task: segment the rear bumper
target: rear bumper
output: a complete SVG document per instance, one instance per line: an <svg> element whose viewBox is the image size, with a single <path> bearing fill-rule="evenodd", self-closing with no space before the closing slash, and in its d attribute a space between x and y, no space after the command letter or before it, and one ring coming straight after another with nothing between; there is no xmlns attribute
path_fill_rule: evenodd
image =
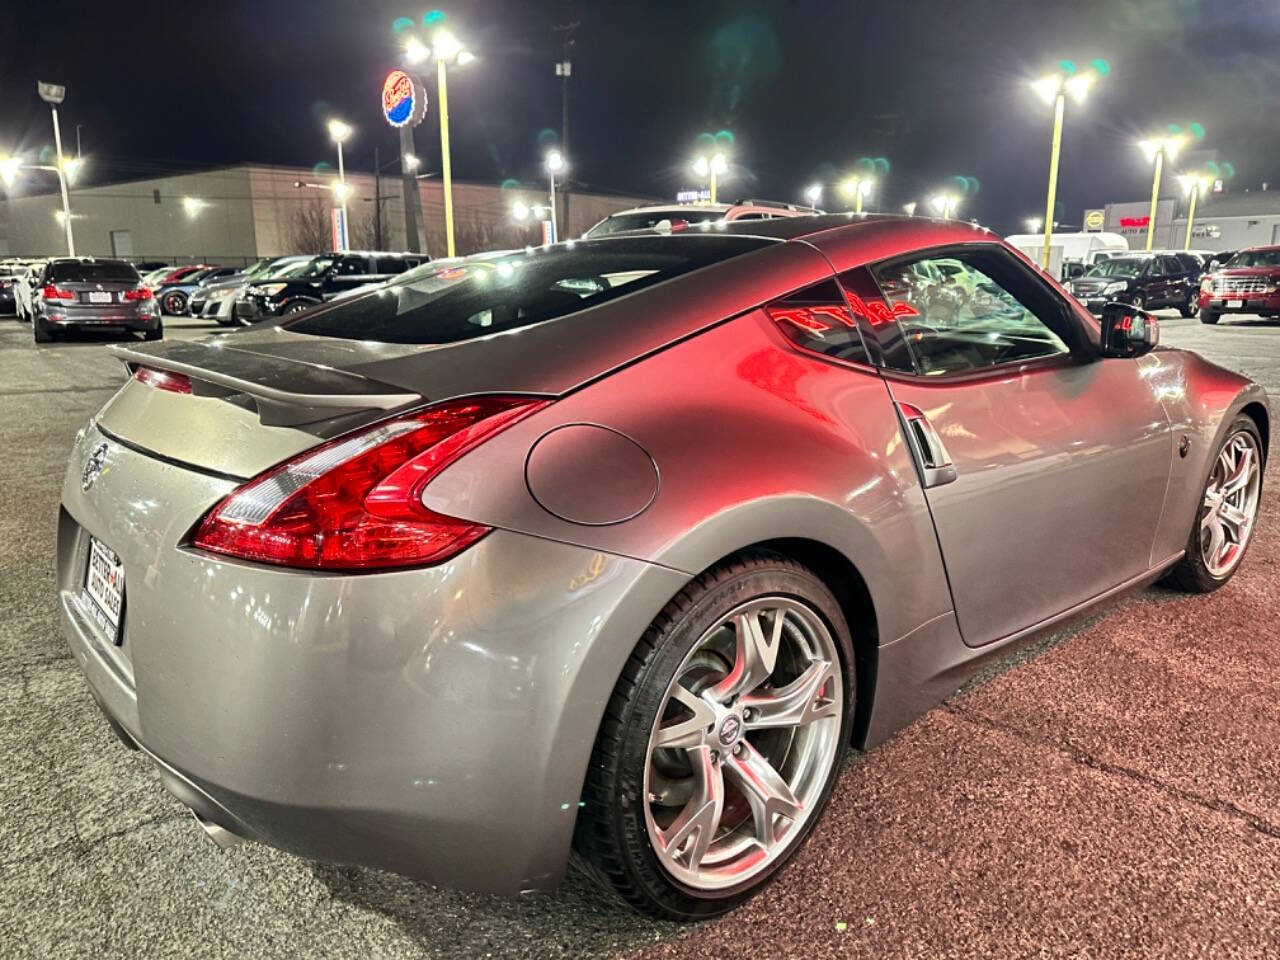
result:
<svg viewBox="0 0 1280 960"><path fill-rule="evenodd" d="M1243 313L1248 314L1271 313L1280 313L1280 292L1267 294L1255 293L1244 293L1236 295L1217 293L1208 293L1201 291L1198 296L1199 310L1204 311L1211 311L1219 313Z"/></svg>
<svg viewBox="0 0 1280 960"><path fill-rule="evenodd" d="M149 458L89 430L77 443L64 486L58 549L58 589L64 632L95 696L126 737L154 758L167 788L203 816L236 833L307 857L380 867L449 886L500 893L552 888L565 869L583 776L604 704L637 638L686 577L646 563L506 531L495 531L450 563L435 568L356 576L307 574L216 559L179 545L199 517L235 484ZM79 606L90 533L118 551L126 569L123 643L118 647ZM89 492L81 490L80 473L89 450L107 442L106 465Z"/></svg>
<svg viewBox="0 0 1280 960"><path fill-rule="evenodd" d="M43 320L50 325L61 328L90 327L116 327L139 331L155 329L161 319L159 313L143 313L136 309L123 309L117 306L98 308L77 307L71 308L46 307L43 314Z"/></svg>

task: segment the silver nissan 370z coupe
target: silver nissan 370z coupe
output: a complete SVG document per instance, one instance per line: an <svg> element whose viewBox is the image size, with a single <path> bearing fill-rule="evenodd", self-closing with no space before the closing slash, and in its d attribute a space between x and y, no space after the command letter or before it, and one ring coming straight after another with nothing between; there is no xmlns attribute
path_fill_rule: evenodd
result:
<svg viewBox="0 0 1280 960"><path fill-rule="evenodd" d="M132 376L78 436L63 490L56 581L67 637L97 699L123 741L146 752L166 785L219 840L253 839L313 858L381 867L446 885L504 893L551 889L574 859L634 907L674 919L715 915L747 899L795 854L825 808L846 748L876 745L958 687L983 659L1118 593L1162 578L1190 592L1219 588L1242 563L1258 508L1271 416L1261 387L1184 351L1158 348L1155 320L1117 303L1098 322L1019 254L983 229L949 221L836 215L615 236L421 268L371 292L217 340L115 347Z"/></svg>

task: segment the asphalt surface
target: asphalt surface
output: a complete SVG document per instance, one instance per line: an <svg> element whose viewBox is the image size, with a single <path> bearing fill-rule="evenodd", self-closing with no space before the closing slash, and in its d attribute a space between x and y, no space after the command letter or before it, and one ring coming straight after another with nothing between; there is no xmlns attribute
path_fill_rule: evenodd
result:
<svg viewBox="0 0 1280 960"><path fill-rule="evenodd" d="M1269 481L1254 544L1237 579L1211 597L1190 597L1155 587L992 667L961 693L870 755L850 755L831 807L804 852L764 894L726 919L687 929L637 918L573 877L558 895L505 901L439 890L378 871L313 864L254 844L219 853L161 788L145 760L121 747L102 720L60 637L53 594L54 523L59 490L72 435L121 382L121 370L96 341L34 348L29 326L0 320L0 648L0 810L0 956L84 957L753 957L887 956L1276 957L1280 946L1280 519L1273 511L1278 481ZM1166 317L1163 338L1256 377L1280 398L1280 327L1255 322L1217 327ZM171 319L166 335L186 339L210 331L205 324Z"/></svg>

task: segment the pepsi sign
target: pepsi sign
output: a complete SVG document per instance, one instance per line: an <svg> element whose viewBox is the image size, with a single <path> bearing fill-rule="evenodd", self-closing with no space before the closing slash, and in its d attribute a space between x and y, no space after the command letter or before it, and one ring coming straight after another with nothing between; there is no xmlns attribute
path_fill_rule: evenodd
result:
<svg viewBox="0 0 1280 960"><path fill-rule="evenodd" d="M384 81L382 92L382 103L383 113L390 125L397 127L418 124L425 115L427 107L427 97L421 85L405 71L397 69L390 72Z"/></svg>

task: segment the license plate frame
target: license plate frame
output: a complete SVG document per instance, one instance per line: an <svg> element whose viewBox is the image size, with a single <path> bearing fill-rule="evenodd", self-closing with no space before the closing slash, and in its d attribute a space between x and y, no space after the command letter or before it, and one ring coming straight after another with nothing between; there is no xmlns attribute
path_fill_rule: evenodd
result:
<svg viewBox="0 0 1280 960"><path fill-rule="evenodd" d="M123 562L117 554L102 542L90 536L81 594L84 607L98 626L114 644L121 645L123 637L121 627L125 611L125 575Z"/></svg>
<svg viewBox="0 0 1280 960"><path fill-rule="evenodd" d="M1237 309L1243 307L1243 299L1229 299L1225 301L1225 306L1230 309Z"/></svg>

